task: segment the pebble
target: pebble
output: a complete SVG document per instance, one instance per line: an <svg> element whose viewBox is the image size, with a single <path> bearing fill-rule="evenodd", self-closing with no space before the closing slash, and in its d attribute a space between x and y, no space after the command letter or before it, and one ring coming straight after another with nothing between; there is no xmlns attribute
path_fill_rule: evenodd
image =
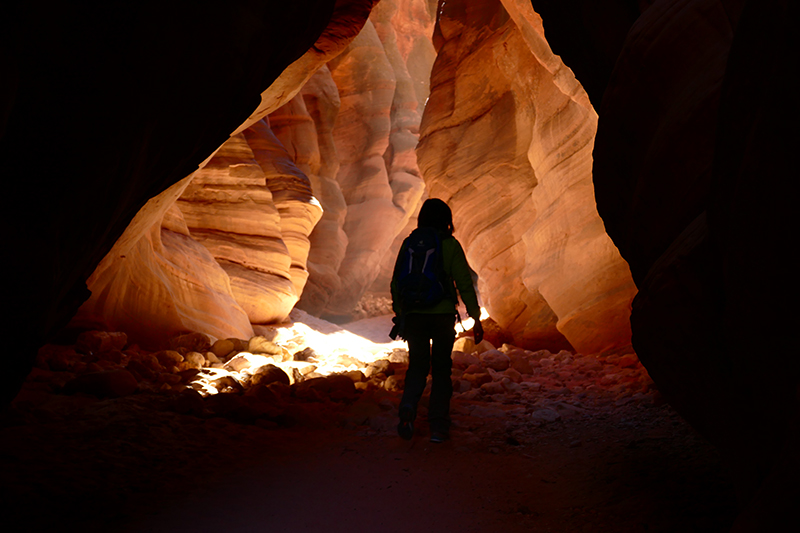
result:
<svg viewBox="0 0 800 533"><path fill-rule="evenodd" d="M259 367L271 364L276 362L275 357L245 352L241 352L225 363L223 368L230 371L237 372L254 367Z"/></svg>
<svg viewBox="0 0 800 533"><path fill-rule="evenodd" d="M228 339L219 339L212 345L210 351L214 354L215 358L220 358L223 359L225 358L234 351L234 344L232 340ZM220 362L219 359L211 362Z"/></svg>
<svg viewBox="0 0 800 533"><path fill-rule="evenodd" d="M253 354L281 355L284 353L279 346L262 336L255 336L249 340L247 351Z"/></svg>
<svg viewBox="0 0 800 533"><path fill-rule="evenodd" d="M206 335L198 332L194 332L175 337L168 342L168 345L171 350L177 351L182 348L186 352L190 351L205 352L210 350L211 346L210 338Z"/></svg>
<svg viewBox="0 0 800 533"><path fill-rule="evenodd" d="M85 354L105 352L113 349L122 350L127 344L127 335L123 332L87 331L81 333L78 337L75 346L75 350Z"/></svg>
<svg viewBox="0 0 800 533"><path fill-rule="evenodd" d="M482 365L497 371L503 371L509 368L511 361L508 355L498 350L488 350L480 355Z"/></svg>
<svg viewBox="0 0 800 533"><path fill-rule="evenodd" d="M533 420L544 422L553 422L558 420L562 417L557 411L548 408L544 408L533 412L530 416Z"/></svg>

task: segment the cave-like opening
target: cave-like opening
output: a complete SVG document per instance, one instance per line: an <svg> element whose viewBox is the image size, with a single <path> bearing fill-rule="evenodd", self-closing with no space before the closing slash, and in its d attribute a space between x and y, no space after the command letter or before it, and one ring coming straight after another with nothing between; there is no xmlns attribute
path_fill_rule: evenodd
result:
<svg viewBox="0 0 800 533"><path fill-rule="evenodd" d="M456 476L470 490L446 493L467 506L413 517L413 530L429 523L484 530L560 527L621 531L649 528L727 530L734 518L732 486L717 454L722 452L745 510L736 527L768 522L793 492L782 487L797 464L790 421L797 416L797 366L789 362L775 387L747 364L757 340L740 326L746 302L772 303L774 290L757 289L755 268L732 243L730 228L737 227L768 257L772 249L729 220L740 172L763 160L785 162L786 115L742 112L742 91L758 92L742 76L754 59L745 51L785 37L785 23L797 14L784 5L757 7L751 2L614 2L600 13L588 2L383 0L379 3L308 1L309 14L292 6L221 10L187 9L187 24L174 27L145 4L123 16L103 10L81 19L59 10L41 12L44 35L34 47L20 44L35 17L31 7L15 7L1 57L12 77L4 95L2 154L13 174L31 176L30 183L54 183L29 228L20 228L24 204L9 205L2 218L18 256L5 299L18 305L9 329L19 341L10 392L34 366L3 422L14 506L30 516L41 501L52 511L35 516L32 523L122 530L155 523L166 531L191 523L197 505L170 500L170 489L232 508L198 527L271 523L289 530L348 527L341 507L349 505L390 529L392 507L369 497L399 487L406 502L455 470L487 481L491 513L476 510L482 485ZM456 430L446 456L416 442L404 449L390 439L407 360L404 347L375 341L388 329L386 290L394 251L428 195L450 202L487 310L488 343L477 347L464 332L453 352ZM46 150L33 140L46 117L75 131ZM122 101L137 118L125 129L109 118ZM663 396L631 347L630 304L638 286L642 291L634 307L635 345ZM754 138L780 141L745 145L725 132L751 127ZM709 448L664 401L665 396L719 451ZM240 496L238 503L215 495L209 476ZM98 138L90 165L76 145ZM312 513L294 503L307 493L321 505ZM743 432L734 412L748 412L755 431ZM273 475L286 481L286 491L253 480ZM668 517L656 501L675 501L682 512ZM792 59L777 55L764 71L773 74ZM333 491L319 488L320 472L331 473ZM73 181L47 177L61 164ZM12 197L23 198L27 185L10 183ZM45 116L41 88L50 88L51 107ZM731 298L732 284L745 287L746 298ZM573 70L550 49L551 35ZM244 511L260 504L265 511L248 518ZM159 80L165 89L156 91L141 80ZM393 472L387 485L380 481L381 467ZM757 381L748 395L731 393ZM782 405L760 416L759 405ZM540 15L551 21L546 41ZM149 44L132 52L143 34Z"/></svg>

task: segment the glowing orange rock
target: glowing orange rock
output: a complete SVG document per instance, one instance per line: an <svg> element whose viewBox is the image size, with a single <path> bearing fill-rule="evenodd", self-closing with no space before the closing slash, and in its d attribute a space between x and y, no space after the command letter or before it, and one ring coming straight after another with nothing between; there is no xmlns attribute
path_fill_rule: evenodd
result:
<svg viewBox="0 0 800 533"><path fill-rule="evenodd" d="M470 264L481 276L479 287L491 317L513 334L516 345L557 348L572 346L588 354L630 345L629 305L635 291L628 268L607 235L596 210L591 179L592 153L597 117L578 81L546 44L540 20L528 3L516 0L469 2L455 0L443 4L433 39L439 53L432 73L431 94L423 118L417 156L431 196L444 198L453 208L458 237L465 246Z"/></svg>

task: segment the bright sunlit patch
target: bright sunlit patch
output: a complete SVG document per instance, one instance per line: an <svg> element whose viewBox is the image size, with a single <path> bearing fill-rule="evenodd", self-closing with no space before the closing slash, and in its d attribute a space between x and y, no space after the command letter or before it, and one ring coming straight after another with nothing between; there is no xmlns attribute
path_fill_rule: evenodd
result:
<svg viewBox="0 0 800 533"><path fill-rule="evenodd" d="M462 320L460 324L457 322L455 328L457 333L462 333L466 331L470 331L474 326L474 319L468 316ZM490 315L485 308L481 307L480 319L484 320L488 319Z"/></svg>
<svg viewBox="0 0 800 533"><path fill-rule="evenodd" d="M392 341L388 335L393 325L391 316L375 317L340 326L312 316L300 310L293 310L290 315L291 323L274 328L275 335L272 341L284 350L284 356L253 355L245 352L239 354L238 364L228 363L225 368L203 368L191 386L206 397L229 389L232 379L244 384L266 364L272 364L282 369L294 381L294 376L305 376L311 372L324 376L354 370L362 370L367 365L379 359L387 359L394 351L404 351L408 348L404 340ZM475 321L469 317L455 326L458 333L471 330ZM309 361L293 361L293 355L310 349L313 354ZM481 311L481 320L490 317L483 307Z"/></svg>

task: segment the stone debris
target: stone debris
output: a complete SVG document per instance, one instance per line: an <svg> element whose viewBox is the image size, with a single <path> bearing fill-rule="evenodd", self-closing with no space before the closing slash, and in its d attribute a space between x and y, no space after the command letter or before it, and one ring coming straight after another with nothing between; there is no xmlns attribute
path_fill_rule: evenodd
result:
<svg viewBox="0 0 800 533"><path fill-rule="evenodd" d="M236 422L251 423L270 428L291 425L310 416L297 406L305 402L330 405L375 405L381 408L362 406L354 410L340 406L341 423L391 432L408 365L408 351L394 346L372 357L363 345L350 350L331 341L329 352L311 348L297 329L288 330L277 327L268 333L272 340L258 334L250 339L224 339L213 341L204 334L187 333L169 341L167 349L150 351L128 343L126 334L118 332L84 332L75 346L46 345L39 351L36 367L29 378L27 387L58 394L80 394L102 398L115 398L138 393L168 394L175 412L204 417L226 417ZM453 356L453 414L456 425L459 417L497 420L537 427L587 415L588 410L600 406L620 407L632 401L656 403L660 398L644 368L633 353L588 355L562 351L554 354L546 350L530 351L506 343L497 348L485 341L476 346L470 336L457 339ZM419 411L425 413L426 394ZM336 340L335 329L326 334Z"/></svg>

